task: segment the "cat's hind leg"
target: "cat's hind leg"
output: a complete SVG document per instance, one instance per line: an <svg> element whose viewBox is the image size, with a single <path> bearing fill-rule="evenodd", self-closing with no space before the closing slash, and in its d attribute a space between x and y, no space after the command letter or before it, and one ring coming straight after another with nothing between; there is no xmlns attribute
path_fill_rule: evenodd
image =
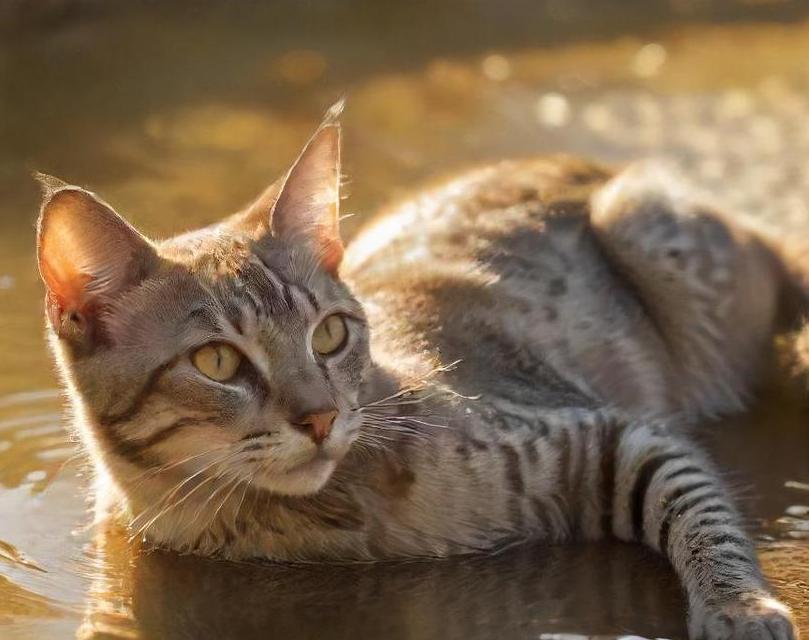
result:
<svg viewBox="0 0 809 640"><path fill-rule="evenodd" d="M591 226L606 258L638 300L667 347L678 370L677 383L682 409L694 415L712 415L741 409L766 360L775 326L785 277L780 258L757 236L694 200L688 188L678 187L676 179L655 165L637 165L618 174L592 197Z"/></svg>

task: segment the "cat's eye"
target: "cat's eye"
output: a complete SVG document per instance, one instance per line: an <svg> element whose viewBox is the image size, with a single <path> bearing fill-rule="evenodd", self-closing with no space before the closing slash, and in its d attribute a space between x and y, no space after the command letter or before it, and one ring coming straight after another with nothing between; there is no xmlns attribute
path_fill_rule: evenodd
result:
<svg viewBox="0 0 809 640"><path fill-rule="evenodd" d="M235 348L223 343L212 343L204 346L195 351L192 357L192 361L195 367L208 378L220 382L224 382L232 378L236 373L242 360L242 356Z"/></svg>
<svg viewBox="0 0 809 640"><path fill-rule="evenodd" d="M346 343L348 333L344 318L338 314L332 314L324 319L316 328L312 336L312 347L315 352L321 355L328 355L333 354L340 350Z"/></svg>

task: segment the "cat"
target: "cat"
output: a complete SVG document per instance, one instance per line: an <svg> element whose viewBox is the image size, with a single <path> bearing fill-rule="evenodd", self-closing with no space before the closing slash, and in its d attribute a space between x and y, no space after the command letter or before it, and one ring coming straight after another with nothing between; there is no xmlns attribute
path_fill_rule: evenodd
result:
<svg viewBox="0 0 809 640"><path fill-rule="evenodd" d="M230 559L343 562L491 552L531 538L553 542L611 536L644 544L670 560L687 594L691 638L795 638L789 611L769 589L727 490L707 457L683 434L687 425L746 406L795 282L784 259L762 239L672 189L665 178L640 168L615 171L565 156L505 162L474 170L405 203L367 228L346 250L339 235L340 131L337 108L329 113L285 176L244 210L213 226L158 242L149 241L92 192L45 176L37 245L50 343L71 402L75 427L95 467L98 518L115 512L127 520L133 537L167 549Z"/></svg>

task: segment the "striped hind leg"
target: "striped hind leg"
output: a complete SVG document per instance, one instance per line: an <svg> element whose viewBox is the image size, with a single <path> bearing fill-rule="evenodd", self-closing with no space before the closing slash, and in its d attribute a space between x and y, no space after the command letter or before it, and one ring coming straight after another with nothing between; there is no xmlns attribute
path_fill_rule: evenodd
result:
<svg viewBox="0 0 809 640"><path fill-rule="evenodd" d="M614 451L615 472L612 511L612 533L624 540L642 542L668 558L679 576L689 601L689 634L692 639L792 640L798 635L791 622L788 609L775 598L762 575L756 557L754 545L741 526L739 516L710 463L688 441L674 435L665 424L643 424L623 428Z"/></svg>

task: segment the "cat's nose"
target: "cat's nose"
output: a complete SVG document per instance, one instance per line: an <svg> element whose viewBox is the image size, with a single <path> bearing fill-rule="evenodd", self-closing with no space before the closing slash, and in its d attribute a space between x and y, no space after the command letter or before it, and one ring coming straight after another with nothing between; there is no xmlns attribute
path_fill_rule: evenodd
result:
<svg viewBox="0 0 809 640"><path fill-rule="evenodd" d="M331 431L335 420L339 411L332 409L324 409L311 412L300 415L291 422L296 428L306 434L318 445L327 438Z"/></svg>

